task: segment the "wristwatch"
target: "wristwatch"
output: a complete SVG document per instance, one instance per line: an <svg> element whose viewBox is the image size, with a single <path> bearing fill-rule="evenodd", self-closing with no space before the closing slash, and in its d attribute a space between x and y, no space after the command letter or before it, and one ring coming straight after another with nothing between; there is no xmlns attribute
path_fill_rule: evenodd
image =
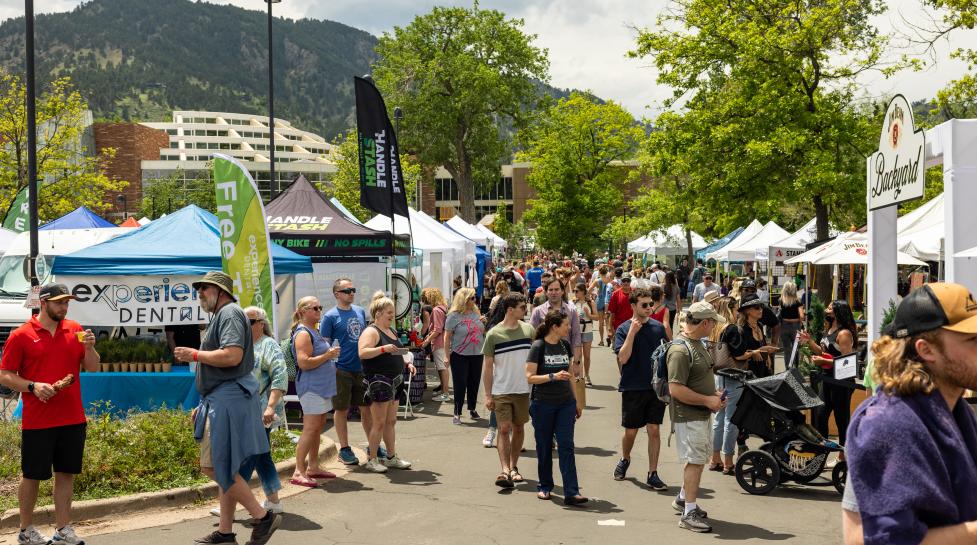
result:
<svg viewBox="0 0 977 545"><path fill-rule="evenodd" d="M549 373L548 376L548 377L550 381L554 381L555 380L554 375L553 373Z"/></svg>
<svg viewBox="0 0 977 545"><path fill-rule="evenodd" d="M34 393L35 385L34 381L28 384L28 392L33 393Z"/></svg>

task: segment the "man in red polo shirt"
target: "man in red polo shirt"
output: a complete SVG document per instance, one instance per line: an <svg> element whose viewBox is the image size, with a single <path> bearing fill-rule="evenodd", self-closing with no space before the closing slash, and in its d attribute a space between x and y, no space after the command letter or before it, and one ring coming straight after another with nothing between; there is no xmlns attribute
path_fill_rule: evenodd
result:
<svg viewBox="0 0 977 545"><path fill-rule="evenodd" d="M22 545L44 545L48 543L71 545L83 544L70 524L70 512L74 475L81 473L86 432L86 420L83 408L78 375L81 367L90 372L96 371L101 358L94 348L96 338L91 330L83 330L77 322L65 318L72 295L64 284L50 283L40 289L40 313L12 332L4 346L0 368L0 384L23 393L21 464L23 476L18 491L21 526L18 543ZM40 481L51 479L53 468L55 478L54 493L57 532L49 540L32 525L33 511L36 503Z"/></svg>
<svg viewBox="0 0 977 545"><path fill-rule="evenodd" d="M612 338L620 325L632 318L633 314L633 309L629 300L632 289L631 284L632 280L630 274L625 273L621 278L621 287L612 293L607 309L611 316L611 329L609 334Z"/></svg>

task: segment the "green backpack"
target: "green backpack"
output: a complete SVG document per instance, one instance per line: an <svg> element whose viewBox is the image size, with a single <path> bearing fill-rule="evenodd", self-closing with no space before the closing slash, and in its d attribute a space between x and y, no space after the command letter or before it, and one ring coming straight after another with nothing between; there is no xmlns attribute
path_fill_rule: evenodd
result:
<svg viewBox="0 0 977 545"><path fill-rule="evenodd" d="M291 383L296 380L297 367L293 350L293 335L280 341L280 347L283 353L288 375L288 379Z"/></svg>

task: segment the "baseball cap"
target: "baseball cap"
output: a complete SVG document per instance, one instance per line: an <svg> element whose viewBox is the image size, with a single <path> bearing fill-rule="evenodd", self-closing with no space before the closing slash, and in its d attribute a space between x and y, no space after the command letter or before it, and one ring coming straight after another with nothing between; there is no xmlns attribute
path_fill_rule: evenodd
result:
<svg viewBox="0 0 977 545"><path fill-rule="evenodd" d="M713 306L709 302L701 301L692 304L689 308L688 313L689 316L697 320L713 319L721 323L726 322L726 319L718 314Z"/></svg>
<svg viewBox="0 0 977 545"><path fill-rule="evenodd" d="M233 294L233 281L231 277L225 273L220 271L211 271L206 273L202 279L191 284L194 289L198 289L203 284L211 284L226 292L230 296L232 300L237 301Z"/></svg>
<svg viewBox="0 0 977 545"><path fill-rule="evenodd" d="M56 301L66 299L76 299L76 296L71 295L66 285L59 283L48 283L41 287L39 293L39 300L44 301Z"/></svg>
<svg viewBox="0 0 977 545"><path fill-rule="evenodd" d="M977 333L977 303L968 289L960 284L950 283L931 283L923 286L909 293L897 306L894 318L885 333L894 338L904 338L941 328L946 330L963 333Z"/></svg>
<svg viewBox="0 0 977 545"><path fill-rule="evenodd" d="M630 274L631 273L624 273L621 278L622 283L624 281L630 282L632 278Z"/></svg>

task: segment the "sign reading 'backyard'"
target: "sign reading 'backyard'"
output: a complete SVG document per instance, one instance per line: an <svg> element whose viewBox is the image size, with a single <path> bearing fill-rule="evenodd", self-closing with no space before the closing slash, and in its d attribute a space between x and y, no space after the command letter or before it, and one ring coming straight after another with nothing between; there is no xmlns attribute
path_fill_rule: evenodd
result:
<svg viewBox="0 0 977 545"><path fill-rule="evenodd" d="M925 139L923 131L916 130L911 107L906 99L901 95L896 95L889 104L883 123L878 151L868 158L868 209L873 210L894 205L923 196L925 183Z"/></svg>

